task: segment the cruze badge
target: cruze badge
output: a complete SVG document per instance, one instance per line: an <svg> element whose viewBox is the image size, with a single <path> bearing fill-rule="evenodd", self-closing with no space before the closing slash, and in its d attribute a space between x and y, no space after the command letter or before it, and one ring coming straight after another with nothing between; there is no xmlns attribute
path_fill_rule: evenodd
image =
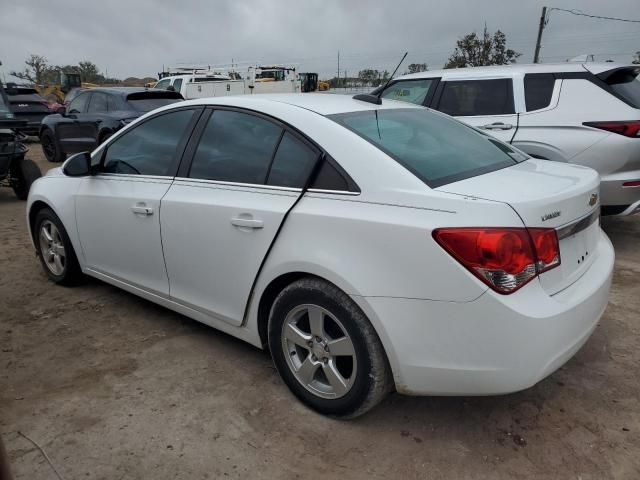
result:
<svg viewBox="0 0 640 480"><path fill-rule="evenodd" d="M551 212L542 216L541 217L542 222L558 217L562 214L561 213L560 211L553 211L555 212Z"/></svg>
<svg viewBox="0 0 640 480"><path fill-rule="evenodd" d="M592 193L589 199L589 206L594 206L597 202L598 198L598 194L596 193Z"/></svg>

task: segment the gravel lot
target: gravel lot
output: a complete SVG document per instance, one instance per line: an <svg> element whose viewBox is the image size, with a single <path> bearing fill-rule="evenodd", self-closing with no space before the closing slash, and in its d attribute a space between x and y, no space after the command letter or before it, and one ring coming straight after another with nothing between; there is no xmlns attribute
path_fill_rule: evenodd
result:
<svg viewBox="0 0 640 480"><path fill-rule="evenodd" d="M71 289L56 286L45 278L26 234L24 205L7 189L0 190L0 428L16 478L34 480L56 478L40 452L17 432L23 432L42 446L65 479L341 478L466 479L481 478L640 479L640 283L640 219L606 219L603 223L617 250L616 270L609 307L591 339L567 365L532 389L512 395L480 398L416 398L393 395L371 413L351 423L327 419L306 409L292 397L275 372L268 355L228 336L98 281ZM45 170L49 168L37 143L32 143L29 155Z"/></svg>

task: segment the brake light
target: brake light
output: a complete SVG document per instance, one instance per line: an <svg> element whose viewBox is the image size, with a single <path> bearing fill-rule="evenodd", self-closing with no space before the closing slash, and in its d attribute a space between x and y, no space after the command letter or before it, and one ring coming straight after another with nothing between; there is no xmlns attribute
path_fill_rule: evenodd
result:
<svg viewBox="0 0 640 480"><path fill-rule="evenodd" d="M624 182L622 185L622 187L640 187L640 180L638 181L632 181Z"/></svg>
<svg viewBox="0 0 640 480"><path fill-rule="evenodd" d="M511 294L543 272L560 265L559 243L554 229L532 228L443 228L432 231L435 241L472 273L494 290L502 294Z"/></svg>
<svg viewBox="0 0 640 480"><path fill-rule="evenodd" d="M612 121L590 122L584 122L583 125L592 127L619 134L627 137L636 138L640 138L640 121L636 120L634 121Z"/></svg>

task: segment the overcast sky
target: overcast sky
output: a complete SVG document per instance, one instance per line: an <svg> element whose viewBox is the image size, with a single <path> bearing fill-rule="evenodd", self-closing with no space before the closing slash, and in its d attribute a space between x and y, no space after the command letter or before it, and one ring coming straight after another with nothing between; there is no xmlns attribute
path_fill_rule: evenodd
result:
<svg viewBox="0 0 640 480"><path fill-rule="evenodd" d="M0 73L10 82L9 71L22 69L24 59L31 53L43 55L53 64L74 64L82 60L94 61L102 72L119 78L153 76L165 66L175 66L186 63L227 64L232 62L299 64L300 71L314 71L325 77L335 75L339 50L341 75L354 75L364 67L392 70L405 50L410 52L405 64L427 62L430 69L441 68L454 48L457 38L472 31L482 31L485 21L490 31L500 29L507 35L508 45L523 54L518 62L531 63L542 5L581 10L596 15L640 19L639 0L546 0L542 1L486 0L399 0L377 1L353 0L111 0L98 2L90 0L0 0ZM640 50L640 24L591 19L553 10L544 35L541 57L543 62L561 61L580 54L594 53L597 60L631 61L633 53Z"/></svg>

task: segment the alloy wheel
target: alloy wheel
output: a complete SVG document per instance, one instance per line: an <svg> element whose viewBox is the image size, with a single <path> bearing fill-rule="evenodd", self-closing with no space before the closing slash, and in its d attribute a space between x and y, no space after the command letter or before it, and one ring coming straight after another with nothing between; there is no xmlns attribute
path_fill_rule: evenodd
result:
<svg viewBox="0 0 640 480"><path fill-rule="evenodd" d="M353 342L343 324L329 311L317 305L305 304L292 309L284 320L281 335L281 343L287 364L300 384L313 394L326 399L341 398L349 392L355 380L357 371L357 358Z"/></svg>
<svg viewBox="0 0 640 480"><path fill-rule="evenodd" d="M44 262L49 271L54 275L59 276L63 274L66 264L66 254L62 238L58 229L50 220L44 220L40 227L39 237L40 251Z"/></svg>

